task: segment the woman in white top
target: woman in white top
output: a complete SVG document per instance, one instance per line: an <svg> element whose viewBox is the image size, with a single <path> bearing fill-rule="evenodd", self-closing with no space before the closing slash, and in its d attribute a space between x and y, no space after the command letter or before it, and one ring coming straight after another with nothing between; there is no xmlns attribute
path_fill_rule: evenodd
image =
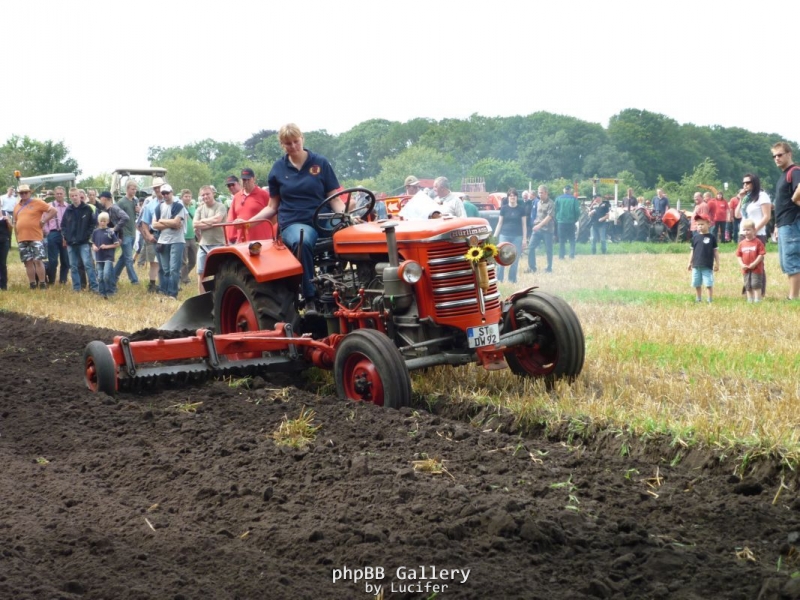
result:
<svg viewBox="0 0 800 600"><path fill-rule="evenodd" d="M736 218L749 219L755 223L756 237L762 241L766 247L767 241L766 226L769 222L772 214L772 204L769 195L761 189L760 180L756 175L749 173L743 176L743 189L739 192L740 202L735 211ZM766 290L766 271L762 278L762 298ZM739 240L743 239L744 235L740 230Z"/></svg>

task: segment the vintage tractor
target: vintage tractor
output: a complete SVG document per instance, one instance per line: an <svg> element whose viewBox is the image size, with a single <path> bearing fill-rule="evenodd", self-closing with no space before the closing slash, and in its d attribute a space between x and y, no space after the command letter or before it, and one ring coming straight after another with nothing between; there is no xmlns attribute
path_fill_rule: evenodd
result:
<svg viewBox="0 0 800 600"><path fill-rule="evenodd" d="M436 366L478 363L489 371L508 367L519 376L545 379L546 383L578 377L584 362L584 337L579 319L564 300L529 287L502 300L495 275L495 263L510 265L516 258L513 244L487 244L491 231L482 218L447 218L417 221L388 220L361 222L374 206L376 196L361 187L341 191L318 206L313 223L321 235L315 247L315 277L318 311L304 311L300 295L301 263L280 238L243 242L214 249L208 255L203 283L208 292L188 300L162 330L197 331L186 337L133 341L127 336L116 336L111 344L91 341L84 353L85 382L90 389L112 395L121 390L134 390L161 381L193 382L209 377L303 370L313 366L333 370L338 396L397 408L411 403L410 371ZM351 210L349 198L344 213L331 213L327 203L332 197L357 192L367 195L368 203Z"/></svg>

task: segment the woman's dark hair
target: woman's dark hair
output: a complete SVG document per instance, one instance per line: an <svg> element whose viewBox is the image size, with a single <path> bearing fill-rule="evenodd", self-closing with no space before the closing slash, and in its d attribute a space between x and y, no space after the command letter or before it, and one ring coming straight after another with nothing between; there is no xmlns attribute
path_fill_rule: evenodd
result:
<svg viewBox="0 0 800 600"><path fill-rule="evenodd" d="M759 177L750 173L744 174L744 178L749 178L751 182L751 186L749 191L750 195L750 201L753 202L757 201L761 191L760 181Z"/></svg>

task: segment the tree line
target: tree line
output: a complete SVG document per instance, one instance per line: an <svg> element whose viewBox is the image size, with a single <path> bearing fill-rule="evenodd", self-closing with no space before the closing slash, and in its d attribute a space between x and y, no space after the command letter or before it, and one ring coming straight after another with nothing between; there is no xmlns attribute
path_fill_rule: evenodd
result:
<svg viewBox="0 0 800 600"><path fill-rule="evenodd" d="M466 119L435 120L420 118L402 122L371 118L336 136L322 130L305 132L306 147L329 158L344 186L359 185L382 192L395 193L402 191L402 181L409 173L422 177L447 176L457 190L463 177L483 177L489 191L547 183L557 186L566 181L580 181L580 193L591 191L591 178L618 178L622 187L633 187L637 194L650 194L657 186L680 195L699 176L705 184L720 187L727 181L736 186L744 172L758 173L769 190L777 174L768 148L783 137L777 133L754 133L742 128L681 124L665 115L637 109L626 109L611 118L608 127L563 115L537 111L527 116L486 117L475 114ZM177 147L150 147L148 157L151 164L167 168L172 186L195 190L209 181L223 191L225 177L247 166L253 168L263 186L273 162L283 154L275 130L264 129L242 142L204 140ZM77 163L68 156L64 143L42 142L14 136L0 150L0 164L6 177L11 162L27 160L25 173L79 171ZM103 177L94 177L90 183L103 183ZM25 158L26 149L34 158Z"/></svg>

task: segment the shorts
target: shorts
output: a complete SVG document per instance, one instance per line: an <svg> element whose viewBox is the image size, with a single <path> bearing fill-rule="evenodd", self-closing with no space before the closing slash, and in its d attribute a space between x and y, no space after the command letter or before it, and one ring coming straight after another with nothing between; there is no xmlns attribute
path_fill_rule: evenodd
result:
<svg viewBox="0 0 800 600"><path fill-rule="evenodd" d="M778 241L779 261L783 273L790 276L800 273L800 218L790 225L785 225L778 228Z"/></svg>
<svg viewBox="0 0 800 600"><path fill-rule="evenodd" d="M759 273L749 272L743 275L743 279L744 289L747 291L762 290L763 274Z"/></svg>
<svg viewBox="0 0 800 600"><path fill-rule="evenodd" d="M144 257L144 262L150 263L157 262L157 256L156 249L157 243L144 242L140 255Z"/></svg>
<svg viewBox="0 0 800 600"><path fill-rule="evenodd" d="M199 276L204 273L205 262L208 254L213 248L222 247L219 244L215 245L204 245L200 244L198 247L196 265L196 271Z"/></svg>
<svg viewBox="0 0 800 600"><path fill-rule="evenodd" d="M709 268L692 268L692 287L699 287L704 286L708 288L713 287L714 279L713 269Z"/></svg>
<svg viewBox="0 0 800 600"><path fill-rule="evenodd" d="M44 261L47 257L46 249L43 241L24 241L18 243L18 249L22 263L38 260Z"/></svg>

